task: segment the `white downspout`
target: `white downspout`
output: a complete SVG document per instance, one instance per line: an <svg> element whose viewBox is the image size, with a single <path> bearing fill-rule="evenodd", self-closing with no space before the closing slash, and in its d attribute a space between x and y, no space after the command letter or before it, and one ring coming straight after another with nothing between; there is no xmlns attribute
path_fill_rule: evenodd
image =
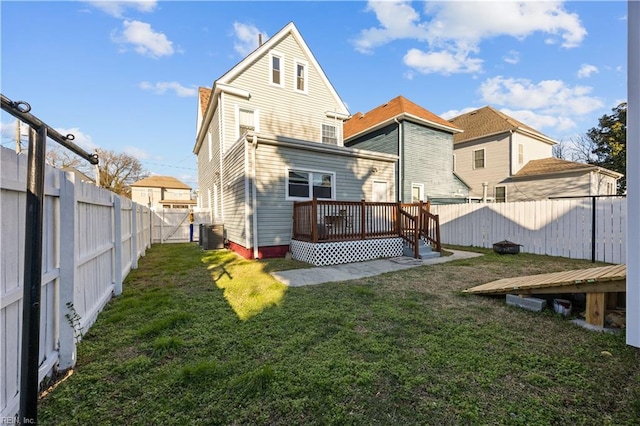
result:
<svg viewBox="0 0 640 426"><path fill-rule="evenodd" d="M225 191L223 174L223 162L224 130L222 126L222 117L224 113L223 95L222 92L219 96L219 103L218 101L219 109L218 121L219 143L219 185L220 189L219 193L220 201L220 219L224 224L224 210L225 206L224 201L224 197Z"/></svg>
<svg viewBox="0 0 640 426"><path fill-rule="evenodd" d="M398 126L398 150L399 154L398 167L398 178L399 182L398 195L398 201L402 203L404 184L404 180L403 157L403 153L402 126L400 125L400 121L395 117L394 120Z"/></svg>
<svg viewBox="0 0 640 426"><path fill-rule="evenodd" d="M256 172L256 162L257 140L257 136L254 134L252 138L252 145L251 160L252 164L251 169L252 191L251 190L252 204L252 225L253 247L253 253L254 259L258 259L259 252L258 247L258 223L257 216L258 212L257 205Z"/></svg>

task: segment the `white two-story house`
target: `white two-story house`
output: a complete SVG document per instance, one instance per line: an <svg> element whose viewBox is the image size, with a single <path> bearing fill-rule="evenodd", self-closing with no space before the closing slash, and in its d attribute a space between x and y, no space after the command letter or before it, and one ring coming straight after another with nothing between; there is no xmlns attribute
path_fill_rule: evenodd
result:
<svg viewBox="0 0 640 426"><path fill-rule="evenodd" d="M229 248L248 258L280 257L289 250L292 232L293 202L313 199L338 200L369 200L382 197L392 199L395 192L395 164L398 156L343 147L342 123L351 115L325 74L294 24L289 23L226 73L215 80L211 88L199 88L196 139L193 151L197 157L199 194L198 206L210 211L212 223L223 224Z"/></svg>

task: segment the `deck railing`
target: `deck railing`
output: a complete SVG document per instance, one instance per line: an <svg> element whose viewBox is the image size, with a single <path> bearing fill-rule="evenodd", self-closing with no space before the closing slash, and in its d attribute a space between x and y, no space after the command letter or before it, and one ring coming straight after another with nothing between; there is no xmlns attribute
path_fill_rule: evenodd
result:
<svg viewBox="0 0 640 426"><path fill-rule="evenodd" d="M430 213L428 203L413 203L409 204L381 202L349 201L313 200L294 203L293 216L293 239L314 242L325 242L359 240L377 238L400 237L414 250L417 256L419 238L424 238L427 242L435 245L436 250L441 251L438 217Z"/></svg>

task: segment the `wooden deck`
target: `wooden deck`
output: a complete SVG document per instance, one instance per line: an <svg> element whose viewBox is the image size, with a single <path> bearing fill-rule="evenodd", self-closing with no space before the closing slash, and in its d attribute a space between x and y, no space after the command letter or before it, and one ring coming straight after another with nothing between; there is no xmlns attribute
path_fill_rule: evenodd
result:
<svg viewBox="0 0 640 426"><path fill-rule="evenodd" d="M464 290L465 293L498 295L505 294L516 294L520 295L586 293L587 297L586 322L595 325L604 326L605 296L608 293L626 292L626 265L607 266L585 269L502 279Z"/></svg>

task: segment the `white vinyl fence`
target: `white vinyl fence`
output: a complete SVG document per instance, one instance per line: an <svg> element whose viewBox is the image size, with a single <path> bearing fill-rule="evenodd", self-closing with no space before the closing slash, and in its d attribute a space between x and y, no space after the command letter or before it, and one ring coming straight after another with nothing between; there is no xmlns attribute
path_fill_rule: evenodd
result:
<svg viewBox="0 0 640 426"><path fill-rule="evenodd" d="M47 166L45 173L45 196L43 214L43 235L39 381L56 369L66 369L75 365L76 345L82 334L86 333L110 298L122 292L122 282L131 269L135 269L139 258L151 244L150 214L148 208L136 204L107 190L77 180L75 175ZM12 418L19 410L20 367L24 255L27 155L18 155L6 148L0 148L0 245L0 419Z"/></svg>
<svg viewBox="0 0 640 426"><path fill-rule="evenodd" d="M182 243L190 241L190 224L189 217L190 209L162 208L163 209L152 210L151 227L152 225L152 243L169 243L178 242ZM197 208L194 208L194 222L193 241L198 241L199 237L199 223L210 223L210 215L208 211L201 211Z"/></svg>
<svg viewBox="0 0 640 426"><path fill-rule="evenodd" d="M445 244L491 248L494 243L505 240L521 244L523 252L580 259L592 259L592 198L564 199L506 203L439 205L432 206L432 212L440 216L441 240ZM596 198L595 220L595 260L617 264L626 263L626 238L625 231L627 216L626 199L618 197Z"/></svg>

